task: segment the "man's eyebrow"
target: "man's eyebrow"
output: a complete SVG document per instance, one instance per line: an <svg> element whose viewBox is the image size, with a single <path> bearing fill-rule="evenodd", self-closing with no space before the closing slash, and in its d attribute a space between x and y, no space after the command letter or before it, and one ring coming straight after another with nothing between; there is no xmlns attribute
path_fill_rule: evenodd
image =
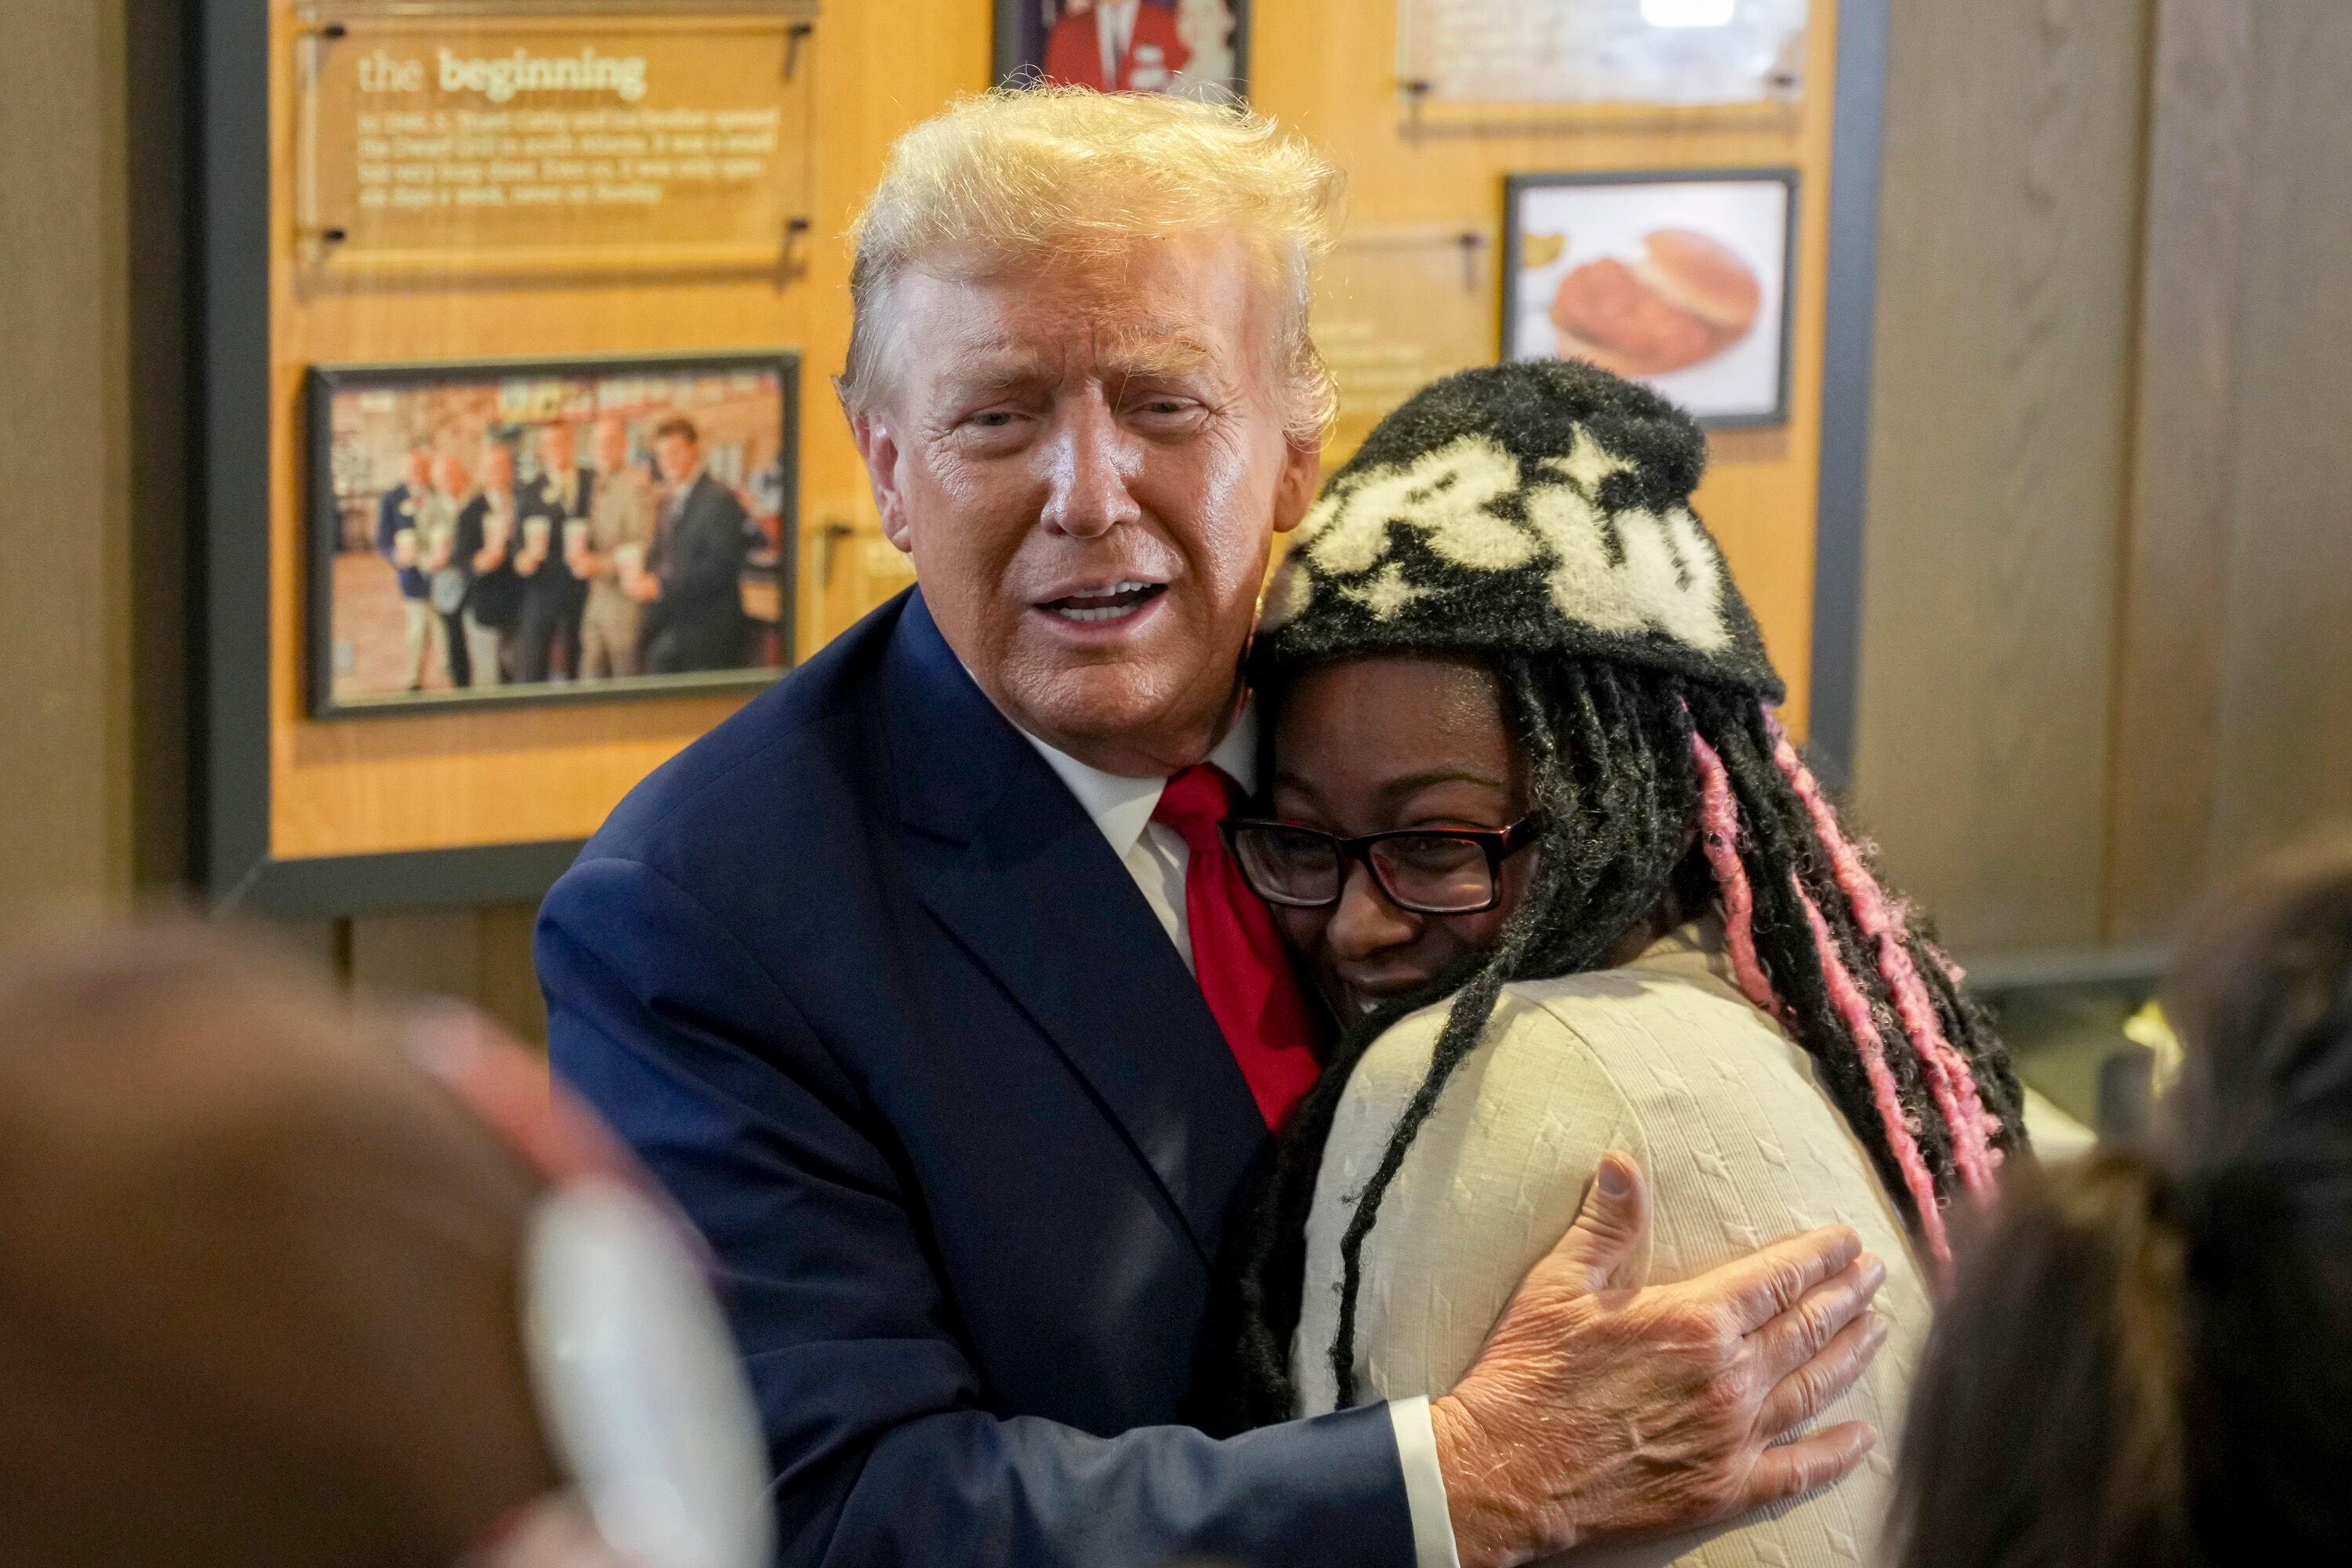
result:
<svg viewBox="0 0 2352 1568"><path fill-rule="evenodd" d="M1106 368L1113 377L1180 374L1198 368L1214 358L1213 351L1204 340L1190 331L1139 332L1123 336L1110 344L1105 353Z"/></svg>
<svg viewBox="0 0 2352 1568"><path fill-rule="evenodd" d="M1032 355L985 352L961 360L946 379L949 386L960 396L1000 392L1036 382L1047 374L1045 367Z"/></svg>

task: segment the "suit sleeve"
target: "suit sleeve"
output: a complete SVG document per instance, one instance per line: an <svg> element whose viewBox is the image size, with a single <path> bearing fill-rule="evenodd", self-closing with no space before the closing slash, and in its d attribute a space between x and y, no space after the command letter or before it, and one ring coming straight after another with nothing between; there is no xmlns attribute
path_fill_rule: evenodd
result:
<svg viewBox="0 0 2352 1568"><path fill-rule="evenodd" d="M387 491L378 500L377 508L376 548L388 563L393 559L395 546L395 537L401 526L397 508L391 491Z"/></svg>
<svg viewBox="0 0 2352 1568"><path fill-rule="evenodd" d="M731 492L720 488L706 520L691 530L681 529L663 586L664 597L685 601L720 600L736 595L748 549L748 516Z"/></svg>
<svg viewBox="0 0 2352 1568"><path fill-rule="evenodd" d="M1415 1542L1390 1412L1379 1405L1220 1440L1172 1425L1098 1437L1041 1418L992 1415L932 1265L892 1141L787 994L727 929L675 884L636 861L592 858L574 868L549 896L537 937L555 1066L614 1124L703 1231L721 1264L730 1307L771 1449L782 1564L1151 1564L1194 1553L1243 1563L1335 1562L1407 1568Z"/></svg>
<svg viewBox="0 0 2352 1568"><path fill-rule="evenodd" d="M487 527L488 503L478 495L462 509L456 519L449 563L469 577L475 575L473 559L488 543Z"/></svg>

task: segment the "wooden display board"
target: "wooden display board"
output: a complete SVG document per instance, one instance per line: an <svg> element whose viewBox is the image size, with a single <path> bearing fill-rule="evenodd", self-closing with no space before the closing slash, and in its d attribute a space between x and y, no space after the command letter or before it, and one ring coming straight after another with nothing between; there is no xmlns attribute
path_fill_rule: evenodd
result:
<svg viewBox="0 0 2352 1568"><path fill-rule="evenodd" d="M808 222L814 0L778 5L740 15L678 16L646 11L565 16L317 5L297 47L294 158L299 261L339 278L390 272L470 275L572 267L772 266L780 243Z"/></svg>
<svg viewBox="0 0 2352 1568"><path fill-rule="evenodd" d="M215 895L308 912L534 898L632 784L740 703L730 695L320 721L304 705L302 385L320 364L795 350L801 357L796 650L803 658L912 578L885 541L826 378L843 361L849 327L845 231L898 132L990 79L992 11L986 0L709 0L698 6L512 0L498 14L529 24L495 37L504 55L580 57L585 45L547 17L593 15L606 29L657 14L680 50L754 16L803 21L793 64L815 132L803 192L780 186L761 225L805 206L805 228L777 241L690 219L708 185L679 196L684 251L665 254L661 224L632 219L635 258L583 257L573 217L502 218L517 234L501 265L465 266L415 225L375 246L320 238L333 203L357 203L362 148L320 162L303 90L332 7L294 0L204 0L201 9L206 495L205 858ZM1791 102L1707 109L1417 104L1399 86L1393 5L1357 0L1252 6L1253 102L1314 141L1351 173L1349 250L1424 249L1360 310L1318 310L1341 382L1405 391L1413 378L1493 358L1506 175L1627 169L1788 167L1799 172L1790 421L1773 429L1720 432L1698 507L1723 542L1790 685L1792 721L1807 720L1822 416L1840 6L1814 0L1801 94ZM1413 358L1391 325L1416 267L1468 279L1444 316L1464 325L1451 353ZM782 143L761 150L776 179L795 151ZM1332 462L1361 436L1361 421L1342 426ZM1867 292L1836 307L1867 316Z"/></svg>

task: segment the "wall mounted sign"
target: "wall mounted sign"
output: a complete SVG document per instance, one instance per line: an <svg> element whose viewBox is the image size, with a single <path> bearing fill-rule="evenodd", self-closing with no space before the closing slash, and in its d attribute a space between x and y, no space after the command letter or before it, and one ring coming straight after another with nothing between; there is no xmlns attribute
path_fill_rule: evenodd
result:
<svg viewBox="0 0 2352 1568"><path fill-rule="evenodd" d="M797 368L796 356L780 353L670 359L330 368L312 373L310 405L310 710L318 718L594 697L670 696L692 689L767 683L790 663Z"/></svg>
<svg viewBox="0 0 2352 1568"><path fill-rule="evenodd" d="M453 5L320 6L304 36L298 63L297 219L305 260L337 272L531 270L589 267L730 267L779 264L811 221L814 0L781 0L742 14L669 15L656 11L515 14Z"/></svg>
<svg viewBox="0 0 2352 1568"><path fill-rule="evenodd" d="M1025 82L1050 81L1104 90L1160 92L1212 99L1246 94L1249 0L996 0L995 80Z"/></svg>
<svg viewBox="0 0 2352 1568"><path fill-rule="evenodd" d="M1377 422L1426 384L1446 374L1492 362L1495 356L1496 247L1492 231L1460 224L1375 224L1356 226L1343 235L1318 268L1310 331L1336 383L1339 408L1323 456L1327 470L1345 462Z"/></svg>
<svg viewBox="0 0 2352 1568"><path fill-rule="evenodd" d="M1677 105L1740 104L1793 98L1801 89L1809 0L1398 0L1399 76L1409 90L1435 100L1475 103L1630 102Z"/></svg>
<svg viewBox="0 0 2352 1568"><path fill-rule="evenodd" d="M1716 428L1777 425L1788 419L1796 172L1791 170L1517 175L1507 181L1503 338L1505 359L1579 357L1652 386Z"/></svg>

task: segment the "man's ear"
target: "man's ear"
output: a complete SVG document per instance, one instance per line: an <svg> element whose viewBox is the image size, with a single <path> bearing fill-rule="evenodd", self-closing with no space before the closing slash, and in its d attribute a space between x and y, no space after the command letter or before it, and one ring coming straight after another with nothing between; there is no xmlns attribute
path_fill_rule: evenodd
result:
<svg viewBox="0 0 2352 1568"><path fill-rule="evenodd" d="M1284 466L1278 483L1275 502L1274 529L1276 533L1291 531L1301 522L1312 506L1320 475L1322 440L1319 436L1307 442L1288 441Z"/></svg>
<svg viewBox="0 0 2352 1568"><path fill-rule="evenodd" d="M898 443L885 419L870 410L851 416L852 434L868 473L869 482L886 539L902 552L911 553L906 500L898 474Z"/></svg>

